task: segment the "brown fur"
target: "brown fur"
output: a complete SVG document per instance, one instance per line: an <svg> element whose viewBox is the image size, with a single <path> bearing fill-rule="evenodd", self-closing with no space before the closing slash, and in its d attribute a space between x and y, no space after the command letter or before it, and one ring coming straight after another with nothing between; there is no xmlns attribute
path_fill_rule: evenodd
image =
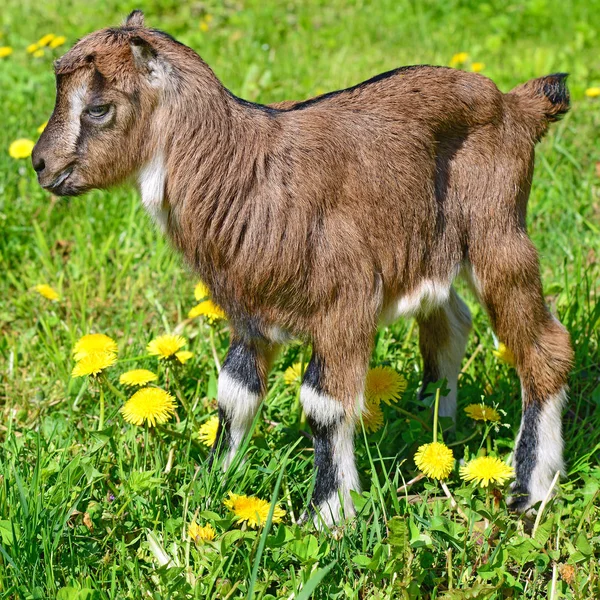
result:
<svg viewBox="0 0 600 600"><path fill-rule="evenodd" d="M362 391L374 335L381 312L399 298L409 297L425 280L450 283L461 268L469 270L500 338L513 350L524 387L524 400L542 402L565 385L572 357L567 333L550 315L544 304L536 251L526 235L526 206L533 175L534 147L551 122L569 109L562 75L530 81L504 95L484 76L441 67L407 67L347 90L304 102L284 102L267 107L242 101L226 90L196 52L145 26L138 15L121 28L100 30L84 38L56 64L58 91L55 111L33 154L42 185L49 185L67 164L74 164L72 176L56 193L76 194L94 187L108 187L136 174L160 150L164 153L166 176L164 203L168 235L208 286L215 300L226 310L236 339L269 345L272 326L312 342L314 352L325 359L324 390L351 410ZM106 130L82 129L76 147L60 145L68 122L70 94L84 83L103 101L116 105L116 116ZM426 367L435 372L436 355L452 335L446 314L438 308L419 316Z"/></svg>

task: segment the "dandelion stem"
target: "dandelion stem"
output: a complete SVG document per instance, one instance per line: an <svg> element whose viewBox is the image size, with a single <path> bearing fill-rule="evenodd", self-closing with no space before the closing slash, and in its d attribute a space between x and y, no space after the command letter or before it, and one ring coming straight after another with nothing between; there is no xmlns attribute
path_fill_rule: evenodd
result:
<svg viewBox="0 0 600 600"><path fill-rule="evenodd" d="M419 473L418 475L413 478L397 489L397 493L402 493L412 485L417 482L424 478L426 476L422 473Z"/></svg>
<svg viewBox="0 0 600 600"><path fill-rule="evenodd" d="M457 504L452 495L445 481L441 480L440 483L443 490L446 496L450 501L451 506L453 509L457 507Z"/></svg>
<svg viewBox="0 0 600 600"><path fill-rule="evenodd" d="M181 383L178 375L175 368L172 367L167 370L172 374L173 381L175 385L176 389L176 394L182 405L188 417L188 421L191 414L191 411L187 403Z"/></svg>
<svg viewBox="0 0 600 600"><path fill-rule="evenodd" d="M393 408L397 411L414 420L418 421L426 430L431 431L431 427L430 424L420 418L412 413L396 405L393 405Z"/></svg>
<svg viewBox="0 0 600 600"><path fill-rule="evenodd" d="M404 346L411 339L416 323L416 319L412 319L409 326L409 329L404 341Z"/></svg>
<svg viewBox="0 0 600 600"><path fill-rule="evenodd" d="M102 382L103 383L105 383L112 393L122 400L125 401L127 400L126 396L119 390L109 381L107 377L103 377Z"/></svg>
<svg viewBox="0 0 600 600"><path fill-rule="evenodd" d="M221 365L219 357L216 349L214 337L214 331L213 327L209 325L209 339L212 353L216 368L218 373L220 373Z"/></svg>
<svg viewBox="0 0 600 600"><path fill-rule="evenodd" d="M458 514L466 521L470 520L469 519L457 503L453 497L445 481L441 480L440 483L445 495L450 501L451 508L457 511Z"/></svg>
<svg viewBox="0 0 600 600"><path fill-rule="evenodd" d="M532 531L531 536L533 539L540 524L543 513L548 502L552 496L556 485L560 476L560 471L557 471L538 510Z"/></svg>
<svg viewBox="0 0 600 600"><path fill-rule="evenodd" d="M100 411L99 418L98 431L102 431L104 427L105 406L104 397L104 391L102 385L100 385Z"/></svg>
<svg viewBox="0 0 600 600"><path fill-rule="evenodd" d="M144 455L143 459L144 471L146 468L147 461L148 447L148 432L149 426L147 421L146 421L144 429Z"/></svg>
<svg viewBox="0 0 600 600"><path fill-rule="evenodd" d="M478 426L473 433L469 436L463 439L455 441L446 445L450 448L459 445L464 444L471 440L479 435L480 431L481 430Z"/></svg>
<svg viewBox="0 0 600 600"><path fill-rule="evenodd" d="M433 442L437 442L438 424L439 407L440 391L439 386L436 391L434 410L433 434Z"/></svg>
<svg viewBox="0 0 600 600"><path fill-rule="evenodd" d="M476 348L465 364L463 368L461 370L459 376L466 372L476 357L481 351L483 349L483 345L480 343Z"/></svg>

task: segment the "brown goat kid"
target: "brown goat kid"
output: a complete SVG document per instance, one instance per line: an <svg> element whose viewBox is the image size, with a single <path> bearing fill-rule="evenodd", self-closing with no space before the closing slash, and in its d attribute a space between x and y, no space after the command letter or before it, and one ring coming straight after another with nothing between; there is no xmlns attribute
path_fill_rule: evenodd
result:
<svg viewBox="0 0 600 600"><path fill-rule="evenodd" d="M82 39L56 63L57 99L53 114L32 155L41 186L59 195L73 195L137 178L144 206L201 277L230 319L232 344L219 377L218 396L220 423L217 447L225 449L228 465L251 424L265 392L267 373L275 347L293 336L312 343L313 354L302 383L301 398L314 435L316 480L309 513L331 525L353 512L350 490L359 490L353 445L355 422L362 408L365 379L377 325L413 315L418 321L424 366L423 391L428 383L446 378L450 392L443 400L440 414L455 417L457 380L471 324L469 311L451 286L458 273L465 275L488 312L498 337L513 351L522 384L523 414L514 457L516 476L511 502L522 511L548 494L554 474L562 469L561 415L572 356L568 333L545 307L536 252L526 233L526 209L533 173L534 147L549 125L568 110L569 101L563 73L532 80L503 95L486 77L442 67L412 66L385 73L356 86L305 101L266 106L241 100L228 91L195 52L162 32L144 27L142 12L134 11L122 27L100 30Z"/></svg>

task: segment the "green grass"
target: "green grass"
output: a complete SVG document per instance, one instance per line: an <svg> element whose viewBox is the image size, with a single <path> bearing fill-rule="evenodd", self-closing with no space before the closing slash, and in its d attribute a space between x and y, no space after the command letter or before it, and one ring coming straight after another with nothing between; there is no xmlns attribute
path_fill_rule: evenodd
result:
<svg viewBox="0 0 600 600"><path fill-rule="evenodd" d="M585 88L600 85L597 31L599 0L563 2L556 0L411 2L399 0L345 2L341 0L201 2L150 1L124 6L116 2L7 0L0 14L0 46L11 45L15 53L0 61L0 393L0 596L9 598L110 599L135 598L439 598L599 598L600 376L598 283L600 276L599 101L584 97ZM23 49L47 32L66 35L69 43L97 28L116 24L136 5L145 10L148 24L167 30L200 52L230 89L248 99L266 102L305 97L359 82L379 72L408 63L448 64L453 54L465 50L504 91L532 76L569 71L574 110L540 144L529 214L530 233L539 250L548 302L572 334L576 354L565 426L568 475L531 536L522 520L508 513L503 500L495 507L483 491L464 484L455 470L447 483L461 510L453 510L437 484L421 480L399 494L395 490L417 474L412 458L417 447L431 439L430 410L415 399L421 375L416 332L407 321L379 333L372 364L390 364L406 375L409 386L397 408L385 407L385 427L375 434L357 436L357 459L365 491L356 499L361 515L338 536L294 525L310 494L312 453L297 401L297 388L284 384L281 372L308 354L297 344L286 349L270 378L270 390L243 463L224 476L206 471L206 450L197 437L198 426L215 412L216 369L210 346L210 326L199 321L182 324L193 303L194 278L152 226L132 189L96 192L70 200L56 200L38 188L29 161L11 160L6 149L15 138L37 138L36 128L49 117L55 96L51 62L60 49L35 59ZM105 428L98 431L98 388L71 376L73 343L84 333L102 331L118 341L121 361L107 373L116 386L119 374L132 366L158 368L144 348L152 336L177 330L183 332L196 356L181 369L182 388L192 415L178 408L178 418L156 432L128 426L117 412L123 401L107 390ZM504 426L489 434L492 450L504 459L511 452L520 414L520 391L514 370L494 359L491 328L481 309L471 303L476 321L467 356L477 353L461 377L458 433L445 435L457 458L475 454L488 443L461 409L484 396L505 411ZM288 512L283 522L261 531L237 525L222 503L229 490L277 500ZM216 528L217 541L196 547L184 534L193 517ZM30 290L45 281L61 292L61 302L51 303ZM222 360L229 342L225 325L215 327L215 345ZM160 384L174 391L173 379L162 369ZM198 24L207 13L214 17L205 33Z"/></svg>

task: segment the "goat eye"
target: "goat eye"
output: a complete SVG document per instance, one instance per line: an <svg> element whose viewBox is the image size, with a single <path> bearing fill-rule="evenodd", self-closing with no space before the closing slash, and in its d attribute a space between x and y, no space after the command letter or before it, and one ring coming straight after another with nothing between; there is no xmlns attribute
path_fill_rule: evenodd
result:
<svg viewBox="0 0 600 600"><path fill-rule="evenodd" d="M110 107L109 105L99 105L97 106L91 106L87 108L87 114L91 117L97 119L101 118L107 115L109 111Z"/></svg>

